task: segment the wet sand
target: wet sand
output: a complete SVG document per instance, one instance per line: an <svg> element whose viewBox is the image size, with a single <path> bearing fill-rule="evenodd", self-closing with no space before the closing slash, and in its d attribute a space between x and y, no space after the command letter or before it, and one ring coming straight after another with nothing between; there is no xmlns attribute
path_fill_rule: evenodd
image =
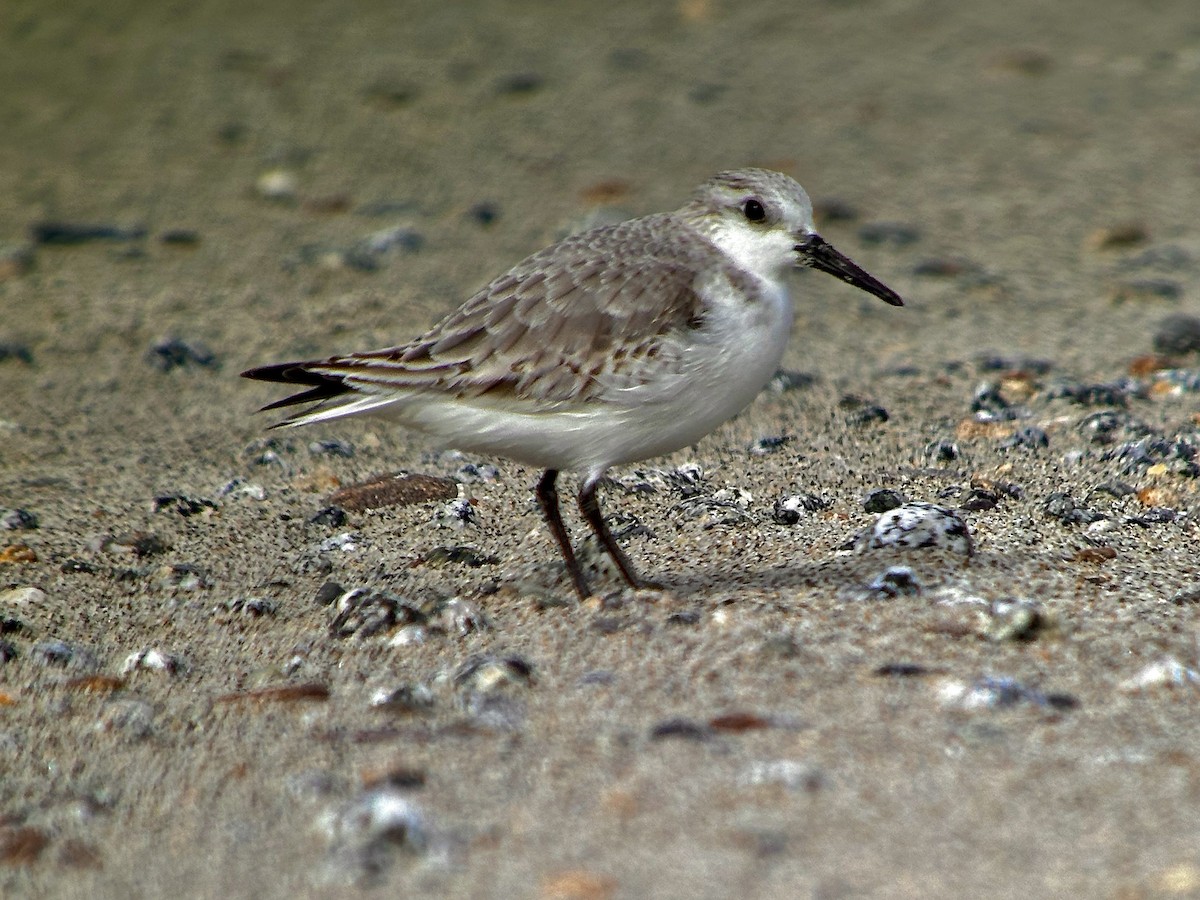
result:
<svg viewBox="0 0 1200 900"><path fill-rule="evenodd" d="M692 3L474 5L468 14L433 3L110 5L71 13L8 3L0 17L0 508L0 895L9 896L887 897L1198 897L1200 847L1198 352L1169 344L1168 315L1200 315L1199 41L1193 4L907 4ZM784 367L804 374L684 453L613 472L604 507L639 568L669 589L632 595L601 573L597 598L576 601L530 493L538 473L499 460L462 457L368 419L279 434L254 409L282 394L236 377L249 365L392 344L413 337L498 272L599 212L631 216L675 207L713 171L749 164L788 171L814 196L824 236L907 298L900 310L811 272L795 276L796 325ZM971 530L975 552L851 547L878 519L863 499L881 488L953 511ZM459 527L442 500L320 517L335 489L399 470L455 480L475 515ZM337 619L333 583L358 594L361 615ZM42 229L62 224L106 227L90 235Z"/></svg>

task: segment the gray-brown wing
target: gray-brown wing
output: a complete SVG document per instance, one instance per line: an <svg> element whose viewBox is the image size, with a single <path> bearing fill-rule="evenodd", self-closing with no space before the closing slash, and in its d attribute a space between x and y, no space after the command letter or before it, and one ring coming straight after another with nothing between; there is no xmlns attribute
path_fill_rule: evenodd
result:
<svg viewBox="0 0 1200 900"><path fill-rule="evenodd" d="M712 247L700 237L683 231L666 215L652 216L573 236L532 256L486 286L459 309L421 337L405 346L335 358L310 370L342 378L345 385L370 392L378 389L433 390L460 398L509 397L550 405L584 399L618 388L629 388L677 371L679 360L678 334L699 322L702 303L694 290L698 274L712 264Z"/></svg>

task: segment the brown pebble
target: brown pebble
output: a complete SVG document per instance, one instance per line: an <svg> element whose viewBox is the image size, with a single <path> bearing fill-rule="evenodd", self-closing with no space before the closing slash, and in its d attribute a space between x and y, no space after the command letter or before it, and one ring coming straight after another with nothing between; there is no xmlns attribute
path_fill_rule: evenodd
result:
<svg viewBox="0 0 1200 900"><path fill-rule="evenodd" d="M1148 354L1137 357L1130 362L1128 369L1129 374L1135 377L1143 377L1162 370L1174 368L1176 363L1168 357L1155 354Z"/></svg>
<svg viewBox="0 0 1200 900"><path fill-rule="evenodd" d="M717 716L709 720L709 727L717 731L739 732L769 728L773 725L771 720L753 713L735 712Z"/></svg>
<svg viewBox="0 0 1200 900"><path fill-rule="evenodd" d="M1101 565L1113 559L1117 556L1117 551L1111 547L1090 547L1079 550L1073 557L1073 561L1080 562L1086 562Z"/></svg>
<svg viewBox="0 0 1200 900"><path fill-rule="evenodd" d="M1003 439L1011 436L1014 432L1014 428L1010 423L1000 422L981 422L969 418L960 421L956 428L955 433L956 438L962 440L978 438Z"/></svg>
<svg viewBox="0 0 1200 900"><path fill-rule="evenodd" d="M630 184L626 181L618 179L610 179L591 184L582 191L582 199L588 203L597 204L611 204L619 201L628 195L632 189Z"/></svg>
<svg viewBox="0 0 1200 900"><path fill-rule="evenodd" d="M101 870L103 866L102 860L99 850L92 844L76 838L66 838L60 847L57 856L57 860L60 865L69 868L95 870Z"/></svg>
<svg viewBox="0 0 1200 900"><path fill-rule="evenodd" d="M322 492L338 490L341 486L341 481L329 466L322 465L308 473L295 477L292 483L297 490L308 492Z"/></svg>
<svg viewBox="0 0 1200 900"><path fill-rule="evenodd" d="M382 768L363 771L360 776L361 783L364 789L370 789L384 786L407 789L414 789L424 787L426 782L426 774L424 770L401 764L392 764Z"/></svg>
<svg viewBox="0 0 1200 900"><path fill-rule="evenodd" d="M327 685L315 682L302 684L271 686L244 691L234 692L218 696L214 701L218 703L231 703L248 702L257 703L272 702L327 701L331 695Z"/></svg>
<svg viewBox="0 0 1200 900"><path fill-rule="evenodd" d="M78 677L65 682L64 687L68 690L92 693L110 693L121 690L125 687L125 680L115 676L98 674Z"/></svg>
<svg viewBox="0 0 1200 900"><path fill-rule="evenodd" d="M1148 233L1144 226L1139 223L1123 223L1117 225L1098 228L1091 232L1085 240L1085 248L1091 250L1106 250L1124 248L1142 243L1147 239Z"/></svg>
<svg viewBox="0 0 1200 900"><path fill-rule="evenodd" d="M27 865L36 861L50 842L50 837L44 830L33 827L0 828L0 864L15 866Z"/></svg>
<svg viewBox="0 0 1200 900"><path fill-rule="evenodd" d="M548 876L543 880L539 896L545 900L607 900L615 895L618 883L612 877L583 870L568 870Z"/></svg>
<svg viewBox="0 0 1200 900"><path fill-rule="evenodd" d="M995 71L1028 76L1038 76L1046 74L1053 66L1053 57L1044 51L1030 48L1010 48L1001 51L992 57L989 62L988 67Z"/></svg>
<svg viewBox="0 0 1200 900"><path fill-rule="evenodd" d="M392 475L379 476L365 482L339 489L329 496L328 502L340 506L349 511L356 512L390 506L404 506L440 500L449 500L458 496L458 485L450 479L420 474Z"/></svg>
<svg viewBox="0 0 1200 900"><path fill-rule="evenodd" d="M1178 505L1179 499L1175 492L1161 487L1148 487L1137 492L1136 497L1145 507L1164 507L1171 508Z"/></svg>
<svg viewBox="0 0 1200 900"><path fill-rule="evenodd" d="M12 544L0 550L0 565L5 564L14 564L21 563L36 562L38 558L36 553L28 546L24 544Z"/></svg>

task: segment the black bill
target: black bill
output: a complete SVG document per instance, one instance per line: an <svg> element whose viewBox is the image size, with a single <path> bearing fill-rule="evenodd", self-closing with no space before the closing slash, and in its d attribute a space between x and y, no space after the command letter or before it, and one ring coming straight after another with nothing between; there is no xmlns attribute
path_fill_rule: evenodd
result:
<svg viewBox="0 0 1200 900"><path fill-rule="evenodd" d="M895 306L903 306L903 300L897 293L869 274L818 235L810 234L794 248L800 257L799 265L811 267L834 276L847 283L876 296L888 304Z"/></svg>

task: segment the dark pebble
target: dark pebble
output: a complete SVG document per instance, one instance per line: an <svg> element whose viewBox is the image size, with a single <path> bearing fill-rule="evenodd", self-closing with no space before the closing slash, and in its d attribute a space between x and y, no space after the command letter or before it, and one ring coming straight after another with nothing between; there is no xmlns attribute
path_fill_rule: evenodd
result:
<svg viewBox="0 0 1200 900"><path fill-rule="evenodd" d="M1166 524L1175 521L1178 517L1178 513L1169 508L1153 507L1139 515L1130 517L1124 520L1128 523L1144 527L1150 527L1161 524Z"/></svg>
<svg viewBox="0 0 1200 900"><path fill-rule="evenodd" d="M217 356L206 346L202 342L188 341L175 337L170 337L157 342L147 351L146 359L149 364L160 371L165 373L178 368L187 368L193 366L204 368L218 368Z"/></svg>
<svg viewBox="0 0 1200 900"><path fill-rule="evenodd" d="M878 666L872 673L878 676L885 677L919 677L931 674L932 670L922 664L897 662L899 663L888 663Z"/></svg>
<svg viewBox="0 0 1200 900"><path fill-rule="evenodd" d="M114 225L47 221L34 224L31 228L31 237L37 244L74 245L98 240L119 241L139 240L145 236L145 229L137 226L128 228Z"/></svg>
<svg viewBox="0 0 1200 900"><path fill-rule="evenodd" d="M60 565L60 571L67 574L95 574L100 570L95 565L85 560L74 558L69 558Z"/></svg>
<svg viewBox="0 0 1200 900"><path fill-rule="evenodd" d="M903 505L906 501L904 495L894 489L880 488L869 491L863 500L864 510L869 513L878 514L884 513Z"/></svg>
<svg viewBox="0 0 1200 900"><path fill-rule="evenodd" d="M719 83L700 83L692 87L688 92L688 98L696 104L705 105L715 102L728 91L728 85Z"/></svg>
<svg viewBox="0 0 1200 900"><path fill-rule="evenodd" d="M15 360L30 365L33 363L33 355L31 349L25 344L20 342L8 340L0 340L0 362L4 362L10 360Z"/></svg>
<svg viewBox="0 0 1200 900"><path fill-rule="evenodd" d="M278 603L265 598L255 598L236 598L225 603L223 607L224 611L235 614L245 614L255 617L275 616L278 612Z"/></svg>
<svg viewBox="0 0 1200 900"><path fill-rule="evenodd" d="M1078 429L1094 443L1099 444L1112 444L1120 431L1127 431L1139 434L1146 434L1149 430L1143 425L1136 422L1123 412L1105 410L1090 414L1079 423Z"/></svg>
<svg viewBox="0 0 1200 900"><path fill-rule="evenodd" d="M772 518L777 524L790 525L796 524L806 514L829 508L833 503L822 497L811 494L795 494L785 496L776 500L773 507Z"/></svg>
<svg viewBox="0 0 1200 900"><path fill-rule="evenodd" d="M1082 406L1107 406L1126 407L1131 397L1141 397L1145 392L1144 388L1133 379L1122 379L1116 382L1087 384L1081 383L1061 383L1050 388L1046 394L1047 399L1064 398Z"/></svg>
<svg viewBox="0 0 1200 900"><path fill-rule="evenodd" d="M858 209L847 201L839 198L825 198L814 202L814 218L822 224L831 223L844 223L856 221L859 217Z"/></svg>
<svg viewBox="0 0 1200 900"><path fill-rule="evenodd" d="M782 449L794 440L793 436L785 435L774 435L760 438L752 442L747 451L753 456L761 456L768 455Z"/></svg>
<svg viewBox="0 0 1200 900"><path fill-rule="evenodd" d="M1177 591L1171 598L1170 602L1176 605L1189 605L1200 604L1200 584L1195 584Z"/></svg>
<svg viewBox="0 0 1200 900"><path fill-rule="evenodd" d="M1053 369L1054 363L1048 360L1026 357L1018 358L1008 357L996 354L984 354L976 360L977 368L981 371L1021 371L1030 373L1034 375L1045 375Z"/></svg>
<svg viewBox="0 0 1200 900"><path fill-rule="evenodd" d="M0 509L0 530L30 530L38 528L38 520L35 514L27 510L19 508L12 509Z"/></svg>
<svg viewBox="0 0 1200 900"><path fill-rule="evenodd" d="M1200 351L1200 316L1179 313L1170 315L1161 320L1153 338L1154 349L1158 352L1166 354L1182 354Z"/></svg>
<svg viewBox="0 0 1200 900"><path fill-rule="evenodd" d="M1048 496L1043 506L1045 514L1066 524L1085 524L1097 521L1104 518L1103 514L1080 506L1067 494L1063 492L1055 492Z"/></svg>
<svg viewBox="0 0 1200 900"><path fill-rule="evenodd" d="M960 505L962 510L972 512L981 512L993 509L999 504L1001 497L999 493L982 488L972 488L966 500Z"/></svg>
<svg viewBox="0 0 1200 900"><path fill-rule="evenodd" d="M307 447L311 456L328 456L344 458L353 458L355 454L353 445L346 441L335 439L326 439L311 442Z"/></svg>
<svg viewBox="0 0 1200 900"><path fill-rule="evenodd" d="M410 103L419 96L419 90L417 86L408 82L384 79L374 83L366 88L363 92L364 99L370 104L384 108L395 108L402 107Z"/></svg>
<svg viewBox="0 0 1200 900"><path fill-rule="evenodd" d="M874 222L861 225L858 230L858 237L864 243L870 245L889 245L895 247L903 247L918 242L920 235L918 229L906 224L894 222Z"/></svg>
<svg viewBox="0 0 1200 900"><path fill-rule="evenodd" d="M326 606L332 604L346 592L340 584L332 581L327 581L318 590L315 596L315 602L319 605Z"/></svg>
<svg viewBox="0 0 1200 900"><path fill-rule="evenodd" d="M540 74L533 72L523 72L504 76L495 82L495 89L498 94L517 95L531 93L543 88L544 80Z"/></svg>
<svg viewBox="0 0 1200 900"><path fill-rule="evenodd" d="M16 645L9 641L5 640L0 640L0 665L9 662L17 658L19 654Z"/></svg>
<svg viewBox="0 0 1200 900"><path fill-rule="evenodd" d="M870 592L889 598L894 598L900 596L915 596L920 594L922 587L913 570L905 566L894 566L888 568L870 583L867 588Z"/></svg>
<svg viewBox="0 0 1200 900"><path fill-rule="evenodd" d="M59 640L52 640L35 643L30 651L30 658L44 665L67 666L86 669L95 669L98 665L98 661L90 651L74 644Z"/></svg>
<svg viewBox="0 0 1200 900"><path fill-rule="evenodd" d="M864 427L869 425L886 423L890 417L888 411L882 406L875 404L868 404L850 412L846 419L847 424L853 427Z"/></svg>
<svg viewBox="0 0 1200 900"><path fill-rule="evenodd" d="M354 636L359 639L368 638L404 625L424 625L428 617L414 605L399 596L388 591L378 591L366 588L356 588L337 597L335 616L328 627L332 637L343 638Z"/></svg>
<svg viewBox="0 0 1200 900"><path fill-rule="evenodd" d="M1009 448L1041 449L1049 447L1049 437L1043 429L1035 426L1030 426L1019 429L1001 444L1002 447Z"/></svg>
<svg viewBox="0 0 1200 900"><path fill-rule="evenodd" d="M482 555L475 548L459 545L437 547L431 550L423 557L422 562L427 565L438 566L449 564L460 564L472 567L479 567L498 562L498 558L493 555Z"/></svg>
<svg viewBox="0 0 1200 900"><path fill-rule="evenodd" d="M155 513L167 509L176 512L184 517L189 517L205 510L215 510L219 507L214 501L203 498L191 498L181 494L160 495L153 499L152 509Z"/></svg>
<svg viewBox="0 0 1200 900"><path fill-rule="evenodd" d="M697 741L706 741L712 737L712 730L705 724L693 720L681 718L674 718L662 721L653 726L650 732L650 740L660 740L673 738Z"/></svg>
<svg viewBox="0 0 1200 900"><path fill-rule="evenodd" d="M201 239L199 233L193 230L187 229L169 229L162 232L159 239L164 244L169 246L186 247L194 247L198 245Z"/></svg>
<svg viewBox="0 0 1200 900"><path fill-rule="evenodd" d="M770 392L778 394L797 390L810 388L819 380L817 375L810 373L780 369L776 372L768 383L767 388Z"/></svg>
<svg viewBox="0 0 1200 900"><path fill-rule="evenodd" d="M700 623L701 619L701 614L693 610L674 612L666 618L667 625L690 626L694 626Z"/></svg>
<svg viewBox="0 0 1200 900"><path fill-rule="evenodd" d="M925 277L951 278L970 273L978 272L978 266L958 260L943 258L933 258L920 261L912 267L913 275Z"/></svg>
<svg viewBox="0 0 1200 900"><path fill-rule="evenodd" d="M482 201L472 205L467 212L468 218L477 224L484 227L489 226L496 222L500 216L499 208L496 204L489 201Z"/></svg>
<svg viewBox="0 0 1200 900"><path fill-rule="evenodd" d="M309 523L315 525L331 527L339 527L343 525L349 520L346 511L340 507L335 505L331 505L323 508L318 511L309 518Z"/></svg>
<svg viewBox="0 0 1200 900"><path fill-rule="evenodd" d="M925 447L923 453L925 460L935 464L952 462L960 458L961 452L956 442L944 439L932 442Z"/></svg>
<svg viewBox="0 0 1200 900"><path fill-rule="evenodd" d="M0 615L0 634L15 634L29 630L23 621L14 617L5 615Z"/></svg>

